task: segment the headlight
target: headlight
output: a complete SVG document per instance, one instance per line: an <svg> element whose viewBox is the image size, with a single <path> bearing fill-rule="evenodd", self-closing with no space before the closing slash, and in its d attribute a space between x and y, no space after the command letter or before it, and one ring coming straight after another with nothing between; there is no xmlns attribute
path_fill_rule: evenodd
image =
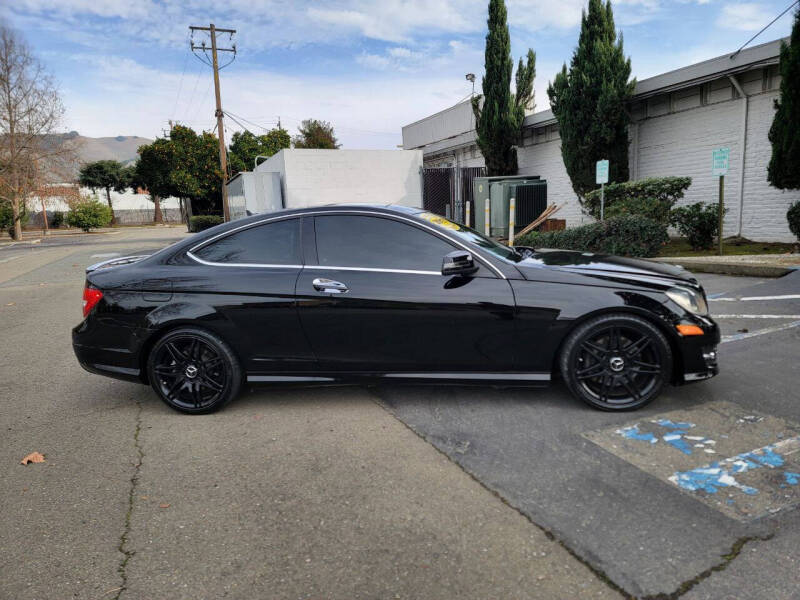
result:
<svg viewBox="0 0 800 600"><path fill-rule="evenodd" d="M681 307L688 312L699 315L708 315L708 309L706 301L702 294L687 288L677 287L669 289L665 292L668 297Z"/></svg>

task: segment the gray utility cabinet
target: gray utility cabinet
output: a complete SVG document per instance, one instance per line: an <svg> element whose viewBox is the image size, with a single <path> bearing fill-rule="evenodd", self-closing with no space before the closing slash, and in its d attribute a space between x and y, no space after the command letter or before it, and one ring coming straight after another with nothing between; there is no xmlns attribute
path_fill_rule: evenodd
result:
<svg viewBox="0 0 800 600"><path fill-rule="evenodd" d="M240 172L227 182L230 215L232 220L253 214L274 212L283 208L282 193L280 173L274 172Z"/></svg>
<svg viewBox="0 0 800 600"><path fill-rule="evenodd" d="M509 217L510 199L515 197L515 230L518 231L531 222L546 208L546 196L547 182L538 176L522 175L518 176L478 177L473 180L473 221L477 230L492 237L507 239L509 232ZM489 209L489 231L485 231L487 201Z"/></svg>

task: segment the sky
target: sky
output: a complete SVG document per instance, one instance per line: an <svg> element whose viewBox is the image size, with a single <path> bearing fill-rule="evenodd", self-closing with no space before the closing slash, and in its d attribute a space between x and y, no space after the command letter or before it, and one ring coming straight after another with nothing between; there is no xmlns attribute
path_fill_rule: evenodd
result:
<svg viewBox="0 0 800 600"><path fill-rule="evenodd" d="M215 128L212 70L190 51L190 25L223 27L237 30L232 39L220 34L219 43L227 48L236 43L236 59L221 71L222 108L241 122L226 119L226 136L244 127L258 134L280 123L294 135L302 119L315 118L331 122L344 148L394 148L401 143L401 127L463 100L472 92L465 73L477 74L476 91L480 92L488 0L183 0L16 0L0 3L0 18L18 31L56 79L66 110L63 129L94 137L123 135L155 138L173 120L202 131ZM733 51L787 7L792 0L613 0L616 28L623 34L625 53L631 57L633 76L642 79ZM572 54L578 37L583 0L507 0L514 63L532 47L536 52L535 111L547 109L547 85ZM790 35L792 10L761 35L752 45ZM196 32L194 43L209 43L207 34Z"/></svg>

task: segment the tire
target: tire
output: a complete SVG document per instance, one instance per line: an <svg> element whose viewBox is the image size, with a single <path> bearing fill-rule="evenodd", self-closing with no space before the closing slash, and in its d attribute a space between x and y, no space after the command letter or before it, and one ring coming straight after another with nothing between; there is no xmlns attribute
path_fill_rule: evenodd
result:
<svg viewBox="0 0 800 600"><path fill-rule="evenodd" d="M573 395L596 409L611 411L635 410L648 404L658 396L672 374L673 356L668 340L656 326L641 317L625 314L609 314L596 317L580 325L567 337L559 357L559 365L563 379Z"/></svg>
<svg viewBox="0 0 800 600"><path fill-rule="evenodd" d="M237 396L241 388L243 373L238 360L226 342L214 334L196 327L183 327L168 332L155 343L148 356L147 371L149 381L156 394L171 408L187 414L204 414L217 411Z"/></svg>

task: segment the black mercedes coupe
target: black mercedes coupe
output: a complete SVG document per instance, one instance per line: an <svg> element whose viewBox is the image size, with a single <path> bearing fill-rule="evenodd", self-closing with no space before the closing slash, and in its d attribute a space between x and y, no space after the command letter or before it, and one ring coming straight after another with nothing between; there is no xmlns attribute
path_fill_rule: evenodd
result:
<svg viewBox="0 0 800 600"><path fill-rule="evenodd" d="M319 384L392 381L519 386L545 385L559 374L574 395L597 409L634 410L653 400L667 383L676 385L710 378L717 373L718 327L709 316L704 291L692 275L679 267L641 260L570 251L507 247L469 228L423 210L396 206L327 206L258 215L213 227L150 255L114 259L88 267L83 302L84 319L73 331L73 347L81 366L94 373L149 384L169 406L187 413L207 413L221 408L246 386L275 383Z"/></svg>

